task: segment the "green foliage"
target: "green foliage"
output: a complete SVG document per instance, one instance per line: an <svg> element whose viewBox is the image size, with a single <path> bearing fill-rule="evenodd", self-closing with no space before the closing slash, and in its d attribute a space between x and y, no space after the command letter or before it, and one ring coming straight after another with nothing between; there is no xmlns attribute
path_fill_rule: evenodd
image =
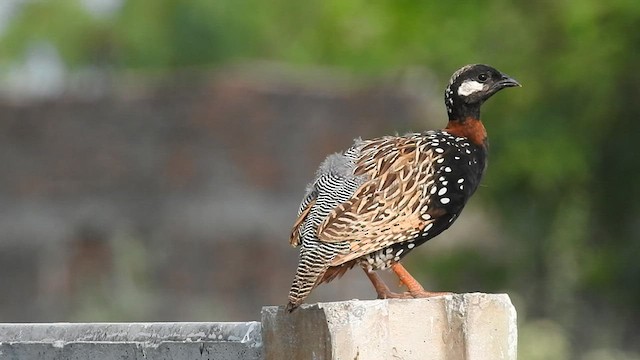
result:
<svg viewBox="0 0 640 360"><path fill-rule="evenodd" d="M332 65L363 74L378 74L420 64L440 74L442 82L460 65L476 62L490 63L516 77L525 87L493 99L484 109L493 148L488 175L480 197L503 217L501 221L510 232L511 244L501 265L470 252L442 258L432 266L451 277L439 279L443 284L465 280L450 269L463 267L465 257L482 269L471 281L481 281L492 288L514 288L526 298L531 316L552 318L573 332L575 345L602 338L585 330L594 312L603 324L617 322L611 337L596 345L638 347L631 334L638 332L640 294L639 235L636 219L640 213L640 171L636 143L640 128L635 111L640 94L640 31L640 3L636 0L511 2L506 0L445 2L400 0L367 1L357 0L331 0L320 2L237 0L130 0L111 18L101 19L88 14L77 0L26 2L4 33L0 47L0 63L19 60L33 41L53 42L69 66L104 65L122 69L152 69L169 70L190 66L214 66L246 58L273 59L297 64ZM525 333L545 335L549 322L526 325ZM549 338L565 357L570 344ZM547 358L547 353L529 358Z"/></svg>
<svg viewBox="0 0 640 360"><path fill-rule="evenodd" d="M92 39L98 31L100 24L94 22L75 0L61 0L54 2L48 2L40 1L32 2L21 8L18 15L9 25L0 45L0 52L3 56L3 60L16 59L22 57L28 46L36 42L49 41L54 44L65 59L71 65L81 65L87 63L87 58L91 56Z"/></svg>

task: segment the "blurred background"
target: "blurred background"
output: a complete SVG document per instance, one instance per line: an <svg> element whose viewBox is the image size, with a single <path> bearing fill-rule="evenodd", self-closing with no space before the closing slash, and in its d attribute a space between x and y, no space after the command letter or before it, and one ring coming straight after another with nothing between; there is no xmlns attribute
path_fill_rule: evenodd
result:
<svg viewBox="0 0 640 360"><path fill-rule="evenodd" d="M640 133L640 2L633 0L439 2L331 0L320 2L237 0L1 0L0 9L0 321L257 321L261 305L285 303L298 252L288 246L288 235L306 184L325 155L347 148L353 139L443 127L446 121L442 94L452 72L466 63L488 63L521 81L523 88L502 92L483 107L483 117L491 143L489 168L484 183L452 229L408 255L406 265L431 290L507 292L518 309L520 359L640 360L640 154L636 147ZM376 297L362 271L354 270L342 280L318 288L308 302Z"/></svg>

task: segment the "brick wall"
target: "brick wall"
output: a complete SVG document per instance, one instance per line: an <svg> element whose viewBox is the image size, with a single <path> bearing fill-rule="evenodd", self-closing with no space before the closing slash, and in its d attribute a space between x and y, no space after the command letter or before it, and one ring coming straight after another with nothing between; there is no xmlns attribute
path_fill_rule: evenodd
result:
<svg viewBox="0 0 640 360"><path fill-rule="evenodd" d="M288 233L304 188L325 155L346 148L356 136L369 137L417 128L425 110L415 96L390 85L356 83L323 74L301 78L297 75L227 70L212 74L181 74L163 79L122 78L115 87L96 98L67 94L55 99L17 102L5 100L0 103L0 213L0 288L5 289L0 299L0 321L199 320L250 320L258 317L261 304L284 303L298 254L287 246ZM320 290L315 296L326 300L357 296L372 297L371 289L358 277L358 281L346 280Z"/></svg>

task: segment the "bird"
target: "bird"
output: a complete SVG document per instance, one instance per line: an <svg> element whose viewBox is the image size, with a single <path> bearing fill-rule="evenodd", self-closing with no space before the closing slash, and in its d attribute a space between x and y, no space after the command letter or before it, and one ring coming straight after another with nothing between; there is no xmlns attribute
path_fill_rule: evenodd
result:
<svg viewBox="0 0 640 360"><path fill-rule="evenodd" d="M319 166L315 178L307 187L299 208L288 242L294 247L300 247L298 264L285 309L289 312L295 311L315 287L340 277L357 264L363 269L380 299L432 297L449 293L426 291L400 262L411 250L440 234L454 223L480 183L487 164L488 143L486 130L480 118L480 108L485 101L502 89L522 86L515 79L486 64L470 64L454 72L445 90L444 99L449 121L444 129L410 133L400 136L384 136L368 140L356 139L351 147L344 151L330 155ZM375 271L390 268L409 291L402 293L393 293Z"/></svg>

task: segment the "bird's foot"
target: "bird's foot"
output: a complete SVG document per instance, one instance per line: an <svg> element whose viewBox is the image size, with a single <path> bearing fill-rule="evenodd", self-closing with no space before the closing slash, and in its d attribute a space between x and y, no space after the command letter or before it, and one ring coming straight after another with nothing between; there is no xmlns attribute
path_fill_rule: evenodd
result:
<svg viewBox="0 0 640 360"><path fill-rule="evenodd" d="M409 292L395 293L397 292L386 291L388 292L378 293L378 299L409 299L413 298L412 294Z"/></svg>
<svg viewBox="0 0 640 360"><path fill-rule="evenodd" d="M399 293L388 291L389 292L378 293L378 299L404 299L423 298L427 298L447 295L451 295L451 292L433 292L422 290L416 291L410 291Z"/></svg>
<svg viewBox="0 0 640 360"><path fill-rule="evenodd" d="M401 272L405 269L398 265L398 266L394 269L401 279L401 284L407 286L408 290L409 291L400 293L392 292L375 272L363 269L371 281L376 291L378 299L401 299L424 298L452 294L449 292L431 292L427 291L414 279L405 271Z"/></svg>
<svg viewBox="0 0 640 360"><path fill-rule="evenodd" d="M441 296L454 294L451 292L435 292L427 291L423 289L424 290L419 290L409 291L408 293L414 298L427 298Z"/></svg>
<svg viewBox="0 0 640 360"><path fill-rule="evenodd" d="M415 278L412 277L400 263L395 263L392 267L392 269L399 279L401 284L407 286L408 292L404 294L409 294L410 298L426 298L452 294L449 292L432 292L424 290L424 289Z"/></svg>
<svg viewBox="0 0 640 360"><path fill-rule="evenodd" d="M446 291L436 291L416 290L413 291L407 291L399 293L394 292L390 291L378 293L378 299L421 299L439 296L450 295L454 293Z"/></svg>

